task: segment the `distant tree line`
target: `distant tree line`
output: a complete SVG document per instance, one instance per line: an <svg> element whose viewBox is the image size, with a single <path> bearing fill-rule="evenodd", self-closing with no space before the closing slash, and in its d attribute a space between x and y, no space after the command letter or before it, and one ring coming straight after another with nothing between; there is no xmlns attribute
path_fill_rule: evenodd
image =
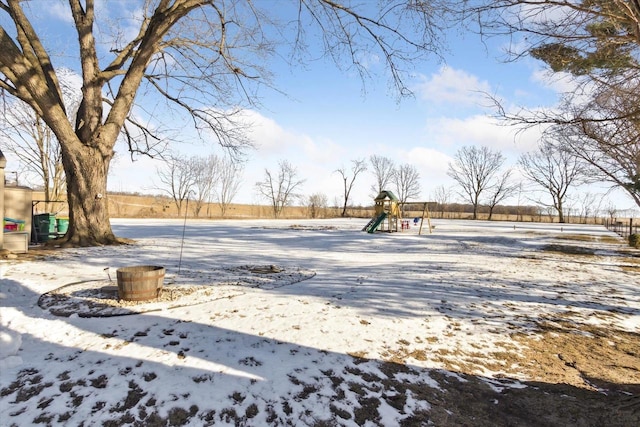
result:
<svg viewBox="0 0 640 427"><path fill-rule="evenodd" d="M220 157L213 154L206 156L187 156L171 154L166 157L162 167L156 169L158 182L155 188L172 200L180 214L188 203L192 200L194 216L199 216L204 206L208 206L212 203L216 203L219 207L221 216L225 215L228 207L236 196L241 183L243 170L242 164L229 157ZM208 211L207 216L212 215Z"/></svg>
<svg viewBox="0 0 640 427"><path fill-rule="evenodd" d="M371 8L366 1L347 5L331 1L298 1L292 26L299 38L292 44L269 3L239 1L225 8L209 0L145 2L140 11L139 27L128 32L116 25L113 31L99 31L110 14L95 13L94 2L70 1L65 22L71 31L60 31L58 36L75 33L75 55L65 55L66 62L75 57L82 89L75 104L69 98L59 53L44 42L49 33L30 2L10 1L1 3L0 84L3 112L27 106L31 114L3 122L0 137L3 143L31 144L48 157L24 156L31 174L42 172L38 178L51 198L61 191L66 192L71 221L63 245L87 246L119 243L111 228L107 203L99 196L106 193L109 168L117 141L123 141L129 153L156 155L164 146L163 126L152 126L155 111L182 112L203 135L210 135L233 154L251 145L237 116L243 106L253 106L259 101L258 87L273 85L268 60L282 54L278 47L291 46L290 59L326 57L364 77L370 74L365 61L359 61L359 52L370 52L380 58L399 97L410 93L406 68L433 53L442 54L442 31L454 27L474 31L482 37L500 36L509 43L507 61L531 57L545 63L550 75L569 77L572 84L557 106L510 112L496 99L497 114L510 124L545 127L545 144L539 152L520 161L529 182L543 189L540 201L564 220L569 162L562 165L561 155L581 164L576 170L587 175L571 179L610 184L623 190L640 208L640 6L638 0L518 0L430 1L398 0ZM448 173L457 183L458 195L473 208L472 216L477 219L481 207L488 207L490 217L499 204L519 191L510 169L503 168L503 155L484 147L465 147L455 156ZM211 197L210 178L203 178L202 189L190 176L176 177L170 166L165 180L177 205L188 202L193 194L197 203ZM275 217L293 200L303 180L294 175L289 187L277 188L279 172L266 171L263 197L271 200ZM389 168L383 161L376 184L393 182L402 202L411 199L412 170ZM341 215L346 215L354 182L362 170L340 169L344 184ZM165 108L150 108L142 103L150 92L163 100ZM309 56L314 34L320 36L322 50ZM24 123L29 128L11 133ZM227 32L230 23L234 24L231 38ZM314 198L313 211L317 212L318 198ZM217 198L223 205L225 198L219 192Z"/></svg>

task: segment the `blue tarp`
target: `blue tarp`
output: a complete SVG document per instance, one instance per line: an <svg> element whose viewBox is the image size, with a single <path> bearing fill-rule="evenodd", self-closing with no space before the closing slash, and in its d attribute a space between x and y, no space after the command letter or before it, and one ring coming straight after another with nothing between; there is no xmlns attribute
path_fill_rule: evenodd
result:
<svg viewBox="0 0 640 427"><path fill-rule="evenodd" d="M23 220L14 219L6 217L4 217L4 221L7 222L12 222L18 224L25 224L25 221Z"/></svg>

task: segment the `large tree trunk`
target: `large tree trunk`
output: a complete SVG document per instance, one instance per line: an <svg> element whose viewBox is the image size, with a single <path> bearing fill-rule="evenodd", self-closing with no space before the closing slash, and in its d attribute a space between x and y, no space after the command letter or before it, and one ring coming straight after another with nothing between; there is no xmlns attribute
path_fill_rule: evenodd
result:
<svg viewBox="0 0 640 427"><path fill-rule="evenodd" d="M76 144L72 150L67 149L63 160L67 181L70 224L62 246L84 246L107 245L116 243L119 241L112 232L109 218L107 192L107 178L110 160L113 156L112 151L106 155L94 145Z"/></svg>

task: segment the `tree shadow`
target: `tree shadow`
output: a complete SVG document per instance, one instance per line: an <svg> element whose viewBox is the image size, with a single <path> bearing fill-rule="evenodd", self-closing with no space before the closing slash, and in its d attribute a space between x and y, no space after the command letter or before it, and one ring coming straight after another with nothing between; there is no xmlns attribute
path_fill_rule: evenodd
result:
<svg viewBox="0 0 640 427"><path fill-rule="evenodd" d="M415 365L357 357L212 325L151 314L123 318L85 319L76 317L53 319L37 325L62 323L70 333L67 342L54 342L42 338L43 333L22 333L22 352L29 356L21 365L3 369L0 387L0 412L7 425L45 424L94 425L219 425L350 425L529 426L600 425L621 426L636 425L640 420L637 395L630 395L628 390L637 390L639 385L611 384L607 393L561 384L522 382L512 378L492 378L439 369L427 369ZM28 297L29 290L3 280L3 289L8 286ZM37 308L23 310L25 315L37 316ZM88 346L86 335L94 336ZM11 304L5 299L3 308Z"/></svg>
<svg viewBox="0 0 640 427"><path fill-rule="evenodd" d="M34 328L64 328L69 338L48 340L46 331L11 330L11 320L2 319L2 326L21 337L22 364L2 369L0 388L0 414L17 425L35 424L170 425L196 424L207 425L424 425L455 426L640 425L637 395L638 384L598 384L606 393L566 385L469 375L456 370L426 369L409 360L403 363L364 358L311 345L301 345L269 335L267 325L237 331L224 327L225 322L244 316L241 311L211 312L212 324L189 321L201 307L183 308L184 319L175 319L170 311L110 319L56 318L34 306L39 296L17 281L2 279L0 290L14 297L0 301L3 313L34 318ZM336 306L350 307L362 313L393 318L417 319L437 315L453 319L511 322L520 329L531 325L532 318L504 314L504 305L544 304L565 312L568 307L639 315L638 310L627 305L586 300L571 288L553 299L530 290L557 286L555 278L546 283L497 277L489 266L475 265L471 273L463 263L430 259L460 243L441 237L440 247L426 251L419 245L407 245L405 239L321 230L284 230L276 236L269 230L203 224L187 229L182 268L202 272L222 266L245 264L308 265L318 272L312 280L261 292L289 297L318 297ZM155 230L154 242L117 248L93 248L77 252L78 260L101 275L105 265L162 264L179 279L175 264L182 229ZM397 251L407 256L407 260L384 261L384 251ZM341 258L355 251L362 257L358 266ZM145 233L119 226L121 234ZM427 244L434 239L406 236Z"/></svg>
<svg viewBox="0 0 640 427"><path fill-rule="evenodd" d="M604 282L575 286L556 275L543 278L526 276L526 269L537 269L536 263L548 261L537 256L527 257L529 243L512 238L484 236L407 236L396 238L392 235L376 236L354 230L301 229L284 226L276 230L252 226L204 221L192 223L184 231L177 220L167 226L165 221L137 221L135 225L114 224L114 229L118 234L133 238L152 235L144 243L115 248L92 248L69 250L70 258L82 259L83 271L94 271L93 279L106 276L105 269L115 275L115 269L121 266L148 264L166 266L168 280L178 283L192 282L194 277L208 277L202 284L216 285L216 278L208 274L226 267L250 264L308 268L318 273L315 278L297 285L278 288L274 292L287 295L327 298L335 304L352 307L371 314L399 317L421 317L435 313L479 322L498 317L522 326L530 317L525 312L537 304L558 312L573 310L589 310L613 314L640 315L640 310L624 299L602 292ZM523 274L506 275L497 267L511 262L512 269L523 269ZM633 284L619 281L611 286L632 291ZM473 261L476 254L484 257L484 265ZM460 262L451 259L450 253L460 253Z"/></svg>

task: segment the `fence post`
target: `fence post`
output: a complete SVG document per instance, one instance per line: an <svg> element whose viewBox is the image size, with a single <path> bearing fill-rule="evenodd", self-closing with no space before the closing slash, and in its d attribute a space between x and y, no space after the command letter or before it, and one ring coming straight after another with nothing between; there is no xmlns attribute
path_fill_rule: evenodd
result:
<svg viewBox="0 0 640 427"><path fill-rule="evenodd" d="M633 218L630 218L629 235L631 236L633 233L634 235L633 230Z"/></svg>

